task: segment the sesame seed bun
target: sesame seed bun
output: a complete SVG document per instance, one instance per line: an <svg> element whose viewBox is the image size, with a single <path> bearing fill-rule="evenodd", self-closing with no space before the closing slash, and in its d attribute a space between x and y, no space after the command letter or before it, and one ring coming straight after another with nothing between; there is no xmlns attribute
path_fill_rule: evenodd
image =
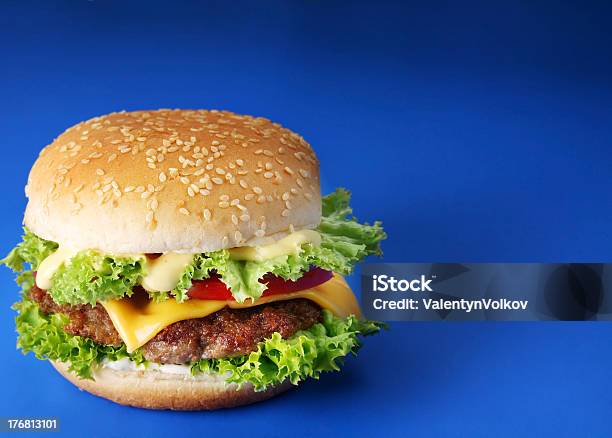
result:
<svg viewBox="0 0 612 438"><path fill-rule="evenodd" d="M301 136L266 119L240 115L225 111L191 110L158 110L114 113L85 121L68 129L43 150L32 168L26 188L28 200L24 222L29 229L40 237L77 249L94 248L113 253L209 252L225 248L257 244L269 238L280 238L294 229L315 228L320 221L321 205L318 161L311 147Z"/></svg>
<svg viewBox="0 0 612 438"><path fill-rule="evenodd" d="M152 409L193 410L209 410L234 407L249 404L268 399L287 390L292 387L289 381L261 392L255 392L250 384L246 384L239 388L236 384L228 384L219 376L213 376L195 379L188 376L162 373L158 371L117 371L106 368L102 368L95 373L95 380L80 379L68 370L68 365L60 362L50 362L60 374L80 389L123 405Z"/></svg>

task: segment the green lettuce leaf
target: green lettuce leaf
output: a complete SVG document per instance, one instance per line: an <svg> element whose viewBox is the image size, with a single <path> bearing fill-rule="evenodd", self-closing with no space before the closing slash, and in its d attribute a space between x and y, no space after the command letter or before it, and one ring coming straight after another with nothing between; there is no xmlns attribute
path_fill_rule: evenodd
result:
<svg viewBox="0 0 612 438"><path fill-rule="evenodd" d="M267 286L259 281L269 272L286 280L298 280L312 265L344 275L351 274L355 264L367 256L381 254L380 243L386 236L379 221L371 225L359 223L352 215L352 211L349 205L350 193L344 189L337 189L335 192L323 198L321 222L317 230L321 235L322 241L319 247L307 243L303 245L299 254L283 256L260 262L231 260L228 251L219 251L207 254L194 262L195 264L204 263L203 268L192 269L184 276L194 279L207 278L213 269L220 275L221 279L231 291L234 298L240 303L248 299L254 300L260 297Z"/></svg>
<svg viewBox="0 0 612 438"><path fill-rule="evenodd" d="M29 264L32 270L36 270L41 262L58 248L57 243L42 239L37 236L24 227L24 234L21 241L4 259L0 260L0 264L5 264L11 269L16 272L21 272L25 270L25 264Z"/></svg>
<svg viewBox="0 0 612 438"><path fill-rule="evenodd" d="M350 354L356 354L361 345L358 335L366 336L378 332L383 324L371 321L362 321L353 316L342 319L334 316L326 309L323 313L323 321L286 339L282 339L279 333L274 333L272 337L260 343L257 350L247 355L233 358L213 359L204 359L192 364L192 374L207 372L229 374L227 381L239 384L251 383L257 391L261 391L272 385L277 385L288 379L294 385L308 378L318 379L322 372L339 371L344 358Z"/></svg>
<svg viewBox="0 0 612 438"><path fill-rule="evenodd" d="M61 265L52 278L53 284L49 291L54 301L60 304L79 304L86 303L94 305L98 301L126 296L131 296L133 287L141 282L145 269L145 257L116 256L106 255L94 250L80 251L65 264ZM6 265L13 270L20 273L16 282L21 285L23 291L29 290L34 283L33 271L37 269L41 262L58 248L58 244L38 237L25 228L22 240L0 263ZM25 265L30 265L28 270Z"/></svg>
<svg viewBox="0 0 612 438"><path fill-rule="evenodd" d="M352 316L345 318L337 318L327 311L323 311L323 321L284 340L277 332L270 338L260 343L256 351L248 355L234 358L202 360L191 364L192 374L205 372L229 374L228 381L239 384L250 383L258 390L264 390L267 386L281 383L288 379L294 384L307 378L318 378L322 372L338 370L345 356L356 353L360 346L359 335L369 335L377 332L382 327L381 323L359 320ZM12 306L17 311L16 324L18 335L17 347L25 354L31 352L39 359L55 360L68 363L70 371L82 378L93 379L93 369L105 359L112 361L128 358L137 364L148 365L140 350L128 354L125 346L109 346L98 344L90 339L69 334L62 329L68 322L68 318L61 314L44 314L35 302L24 296L23 300Z"/></svg>
<svg viewBox="0 0 612 438"><path fill-rule="evenodd" d="M80 251L66 263L60 266L52 278L52 286L48 291L57 304L68 304L87 303L93 305L97 302L132 295L134 286L140 283L145 272L145 257L115 256L106 255L94 250Z"/></svg>
<svg viewBox="0 0 612 438"><path fill-rule="evenodd" d="M56 243L42 239L32 233L26 228L24 228L24 234L21 241L4 259L0 260L0 264L4 264L14 271L19 273L16 281L21 287L23 293L30 290L34 283L34 271L44 259L54 252L58 246Z"/></svg>
<svg viewBox="0 0 612 438"><path fill-rule="evenodd" d="M66 333L63 328L68 322L68 318L61 314L43 314L36 303L24 296L23 300L12 306L18 313L16 320L16 327L18 334L17 347L21 349L24 354L31 352L39 359L49 359L69 363L69 370L82 378L93 379L93 367L104 359L115 361L126 357L139 364L146 362L140 351L128 354L125 345L118 347L102 345L96 343L90 339Z"/></svg>

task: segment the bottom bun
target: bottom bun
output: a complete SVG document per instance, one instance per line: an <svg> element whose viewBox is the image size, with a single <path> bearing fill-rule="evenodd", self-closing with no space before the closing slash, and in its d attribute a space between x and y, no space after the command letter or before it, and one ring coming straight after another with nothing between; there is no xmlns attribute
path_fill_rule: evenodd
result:
<svg viewBox="0 0 612 438"><path fill-rule="evenodd" d="M226 382L222 376L208 375L201 375L196 378L179 374L173 374L152 370L118 370L102 367L95 372L95 380L81 379L68 371L69 365L61 362L51 361L56 370L64 377L80 389L110 400L120 404L150 409L195 410L209 410L234 407L253 403L270 398L287 390L292 386L289 381L261 392L255 392L251 384L245 384L240 388L235 384Z"/></svg>

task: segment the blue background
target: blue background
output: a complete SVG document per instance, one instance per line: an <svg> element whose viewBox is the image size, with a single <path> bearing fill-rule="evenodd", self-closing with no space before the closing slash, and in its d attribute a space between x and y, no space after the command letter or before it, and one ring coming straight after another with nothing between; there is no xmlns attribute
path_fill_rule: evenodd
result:
<svg viewBox="0 0 612 438"><path fill-rule="evenodd" d="M4 1L0 7L0 122L3 180L0 249L6 252L18 241L27 173L40 148L73 123L110 111L165 107L219 108L267 116L303 134L320 155L325 191L344 185L354 191L354 209L360 219L382 219L390 237L384 246L386 261L611 261L612 185L612 39L610 6L585 2L440 2L408 3L316 1L132 3L113 1L30 2ZM358 360L350 360L343 373L329 375L267 403L227 411L208 413L151 412L127 408L79 392L44 363L16 352L11 303L18 298L11 273L2 270L0 302L0 374L5 375L0 398L0 416L59 416L65 434L109 435L224 434L319 436L336 435L603 436L612 434L612 327L605 323L394 323L388 332L368 340Z"/></svg>

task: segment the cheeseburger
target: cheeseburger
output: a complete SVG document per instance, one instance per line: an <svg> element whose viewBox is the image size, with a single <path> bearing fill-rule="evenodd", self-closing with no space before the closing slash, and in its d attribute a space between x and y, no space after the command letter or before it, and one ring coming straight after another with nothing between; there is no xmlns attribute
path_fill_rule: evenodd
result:
<svg viewBox="0 0 612 438"><path fill-rule="evenodd" d="M195 110L163 110L113 113L72 126L42 150L28 177L23 239L2 262L17 272L23 298L15 306L19 349L50 361L57 371L81 389L122 404L146 408L190 410L229 407L265 400L308 378L318 378L322 372L338 371L343 359L360 347L360 336L376 333L381 324L362 319L356 298L343 278L363 257L380 253L379 242L386 237L379 223L361 224L351 214L348 191L340 189L322 198L320 194L319 163L310 145L300 136L268 120L221 111Z"/></svg>

